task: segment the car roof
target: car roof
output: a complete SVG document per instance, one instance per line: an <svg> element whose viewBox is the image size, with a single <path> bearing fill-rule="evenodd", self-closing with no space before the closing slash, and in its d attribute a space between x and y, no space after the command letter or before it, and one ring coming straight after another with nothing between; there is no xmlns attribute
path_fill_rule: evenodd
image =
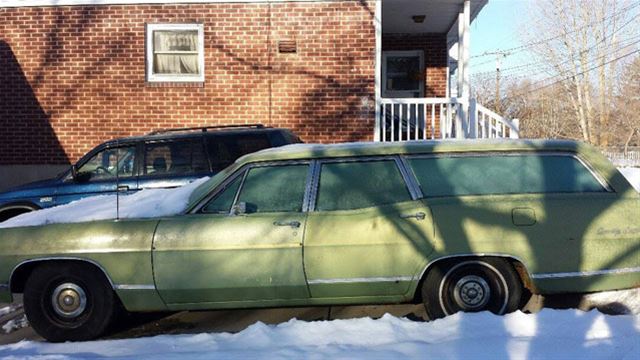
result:
<svg viewBox="0 0 640 360"><path fill-rule="evenodd" d="M295 144L274 148L265 149L251 154L245 155L236 161L240 163L301 159L314 159L331 157L375 156L401 154L425 154L459 152L490 152L513 151L545 151L578 152L589 151L592 147L580 142L565 140L538 140L516 139L502 140L478 139L474 140L429 140L394 142L360 142L333 144Z"/></svg>
<svg viewBox="0 0 640 360"><path fill-rule="evenodd" d="M517 139L500 140L486 139L474 140L442 140L391 142L363 142L332 144L295 144L274 148L265 149L239 158L236 162L200 186L191 194L189 209L191 209L228 176L248 163L295 160L350 157L382 156L386 155L456 153L482 152L489 153L537 151L571 153L575 153L585 160L618 191L624 191L632 189L630 185L605 156L596 148L585 143L568 140L539 140Z"/></svg>
<svg viewBox="0 0 640 360"><path fill-rule="evenodd" d="M190 138L202 136L232 135L262 133L270 132L289 131L288 129L264 127L253 127L249 128L223 128L205 131L195 129L176 132L177 131L169 131L149 134L138 136L124 137L110 140L103 143L103 145L108 146L144 141L154 141L171 140L185 138Z"/></svg>

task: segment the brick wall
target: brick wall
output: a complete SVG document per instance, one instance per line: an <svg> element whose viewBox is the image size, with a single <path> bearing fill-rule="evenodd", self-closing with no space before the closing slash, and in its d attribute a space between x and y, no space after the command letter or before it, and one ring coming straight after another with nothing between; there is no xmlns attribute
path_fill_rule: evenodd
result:
<svg viewBox="0 0 640 360"><path fill-rule="evenodd" d="M229 3L162 5L78 6L16 8L0 8L0 164L56 164L73 162L97 144L111 138L148 133L152 129L212 124L262 123L274 126L291 128L308 142L334 142L372 140L374 124L374 71L375 38L372 18L375 6L373 0L354 0L337 2L297 3ZM204 85L145 84L145 23L203 23L205 35L205 81ZM431 57L437 50L429 50L425 57L427 64L427 96L444 96L444 83L431 85L441 71L440 59L433 66ZM277 47L280 40L296 40L297 53L279 53ZM428 47L438 49L443 45L435 37Z"/></svg>

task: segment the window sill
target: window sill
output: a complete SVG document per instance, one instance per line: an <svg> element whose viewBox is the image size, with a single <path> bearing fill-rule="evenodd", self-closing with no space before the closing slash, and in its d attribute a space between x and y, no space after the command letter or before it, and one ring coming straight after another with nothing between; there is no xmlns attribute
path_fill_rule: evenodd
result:
<svg viewBox="0 0 640 360"><path fill-rule="evenodd" d="M165 87L186 88L204 88L204 82L195 82L165 81L152 82L146 81L145 85L149 87L160 87L167 88Z"/></svg>

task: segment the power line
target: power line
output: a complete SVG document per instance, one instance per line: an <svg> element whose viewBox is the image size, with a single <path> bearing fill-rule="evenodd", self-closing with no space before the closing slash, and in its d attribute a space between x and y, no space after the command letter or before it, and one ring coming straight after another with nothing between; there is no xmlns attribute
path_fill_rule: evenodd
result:
<svg viewBox="0 0 640 360"><path fill-rule="evenodd" d="M628 53L615 58L598 65L590 68L581 72L568 76L553 82L533 89L527 90L527 93L538 91L562 82L568 80L577 76L586 74L587 73L621 59L632 55L636 53L640 53L640 49L637 49ZM546 81L555 77L544 79L533 83L532 85ZM516 94L521 96L522 94Z"/></svg>
<svg viewBox="0 0 640 360"><path fill-rule="evenodd" d="M504 74L508 72L511 72L522 69L526 69L536 65L540 65L544 64L548 62L545 58L541 60L506 68L501 69L502 73ZM638 35L622 40L618 45L613 51L618 51L630 46L640 43L640 40L633 41L631 40L639 39L640 35ZM581 56L584 54L596 49L597 44L587 49L581 51L577 54L557 64L558 65L562 65L570 63L577 60L576 56ZM494 72L494 70L487 70L489 71L480 72L473 74L477 76L488 75L492 75ZM608 53L603 56L599 56L596 60L608 56ZM536 75L543 72L545 70L534 73ZM525 74L530 76L531 74ZM594 60L588 61L593 62Z"/></svg>
<svg viewBox="0 0 640 360"><path fill-rule="evenodd" d="M636 7L640 6L640 2L629 6L620 10L619 10L608 16L601 18L596 22L589 23L582 26L569 32L565 32L561 34L548 38L541 40L535 41L530 43L515 47L501 50L505 52L516 53L528 48L545 43L547 43L551 41L581 30L590 27L598 25L598 22L612 18L617 17ZM492 55L496 52L494 51L490 52L485 52L485 53L473 56L470 58L477 58ZM480 65L488 63L488 62L477 64ZM636 14L632 20L638 17ZM625 24L623 27L627 25Z"/></svg>

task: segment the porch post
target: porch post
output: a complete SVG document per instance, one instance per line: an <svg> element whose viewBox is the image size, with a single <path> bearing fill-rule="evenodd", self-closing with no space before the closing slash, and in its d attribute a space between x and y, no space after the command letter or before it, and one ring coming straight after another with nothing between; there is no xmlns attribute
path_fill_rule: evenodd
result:
<svg viewBox="0 0 640 360"><path fill-rule="evenodd" d="M374 141L381 141L381 116L380 112L381 108L381 65L382 59L381 54L382 50L382 0L376 0L374 20L375 38L375 79L374 83L375 91L375 118Z"/></svg>
<svg viewBox="0 0 640 360"><path fill-rule="evenodd" d="M458 43L457 74L457 98L463 97L464 68L463 58L464 56L463 43L464 39L463 32L464 34L463 14L459 12L458 19Z"/></svg>
<svg viewBox="0 0 640 360"><path fill-rule="evenodd" d="M470 136L469 102L470 94L469 73L468 69L469 61L470 29L470 0L465 0L462 11L458 16L458 64L457 95L459 106L456 118L456 122L459 124L458 128L461 128L461 131L456 131L456 138L464 138Z"/></svg>
<svg viewBox="0 0 640 360"><path fill-rule="evenodd" d="M463 80L462 90L463 97L470 97L470 74L469 69L470 47L470 4L470 0L465 0L464 4L463 19L463 37L462 42L463 54L462 58Z"/></svg>

